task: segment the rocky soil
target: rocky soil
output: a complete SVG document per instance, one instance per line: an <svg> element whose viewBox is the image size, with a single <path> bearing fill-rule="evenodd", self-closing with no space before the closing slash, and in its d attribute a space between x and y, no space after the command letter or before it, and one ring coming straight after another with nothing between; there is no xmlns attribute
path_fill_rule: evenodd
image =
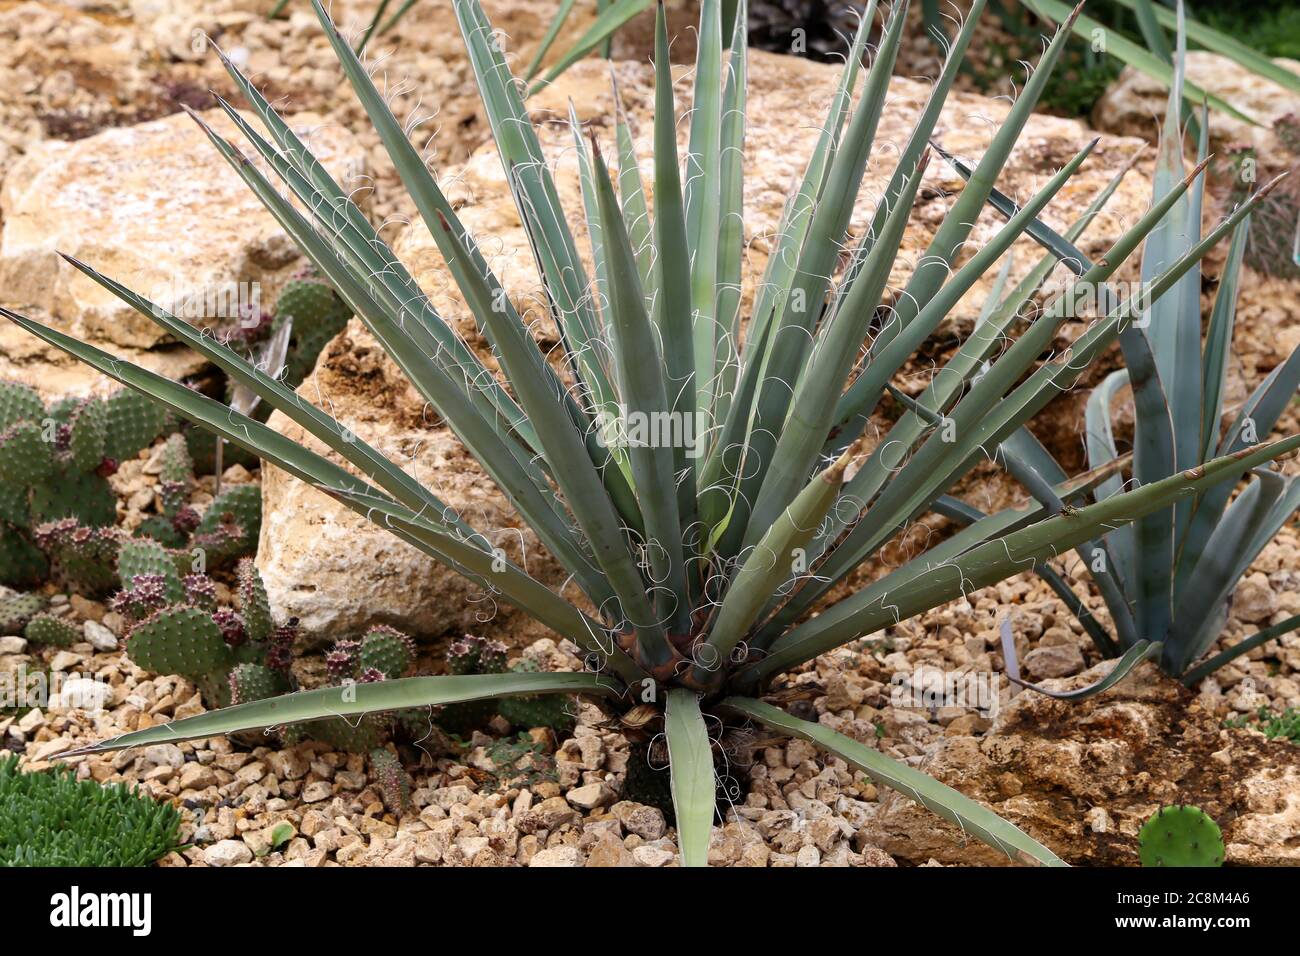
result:
<svg viewBox="0 0 1300 956"><path fill-rule="evenodd" d="M55 256L57 246L148 292L169 283L275 282L298 264L288 243L178 107L210 108L205 90L234 93L201 37L211 36L308 130L322 157L358 194L438 308L490 362L466 312L308 10L268 24L258 0L98 0L64 4L1 1L0 92L0 298L177 379L200 374L202 363L108 300ZM1230 863L1300 863L1300 763L1295 745L1224 725L1225 718L1300 705L1300 636L1293 634L1251 653L1190 692L1146 669L1094 701L1066 706L998 684L996 713L909 705L910 690L943 672L1003 673L996 626L1012 613L1020 657L1031 678L1073 687L1106 670L1075 620L1037 578L1024 575L873 635L807 666L779 690L808 716L935 775L1002 813L1074 863L1134 863L1136 827L1161 803L1198 803L1223 825ZM402 751L415 783L412 809L398 816L385 809L362 759L310 744L286 750L211 740L73 760L79 776L136 783L185 808L187 848L162 865L673 866L676 833L659 811L623 799L629 743L595 708L584 707L571 737L532 731L538 753L519 757L496 736L476 735L465 748ZM501 639L546 670L578 667L573 649L272 467L258 476L233 467L224 481L262 480L266 515L258 561L279 616L297 615L317 642L382 621L425 638L428 666L436 667L440 642L467 631ZM780 866L1002 863L992 852L802 742L759 738L709 854L715 865ZM427 0L373 47L400 119L423 119L419 139L506 284L522 313L536 313L535 278L445 2ZM542 579L560 586L560 573L440 421L407 386L357 322L331 344L303 391L429 484ZM39 710L0 713L0 751L20 752L33 769L69 746L201 712L197 691L179 678L139 671L117 647L123 624L101 604L52 592L53 607L83 627L86 642L56 651L0 634L0 674L41 669L83 678ZM817 131L835 68L788 57L753 55L745 300L764 264L781 205ZM1300 342L1300 287L1248 272L1240 303L1228 403L1238 402ZM1064 228L1154 131L1159 98L1128 73L1093 115L1102 142L1046 218ZM570 100L603 140L611 138L608 66L584 62L532 101L568 209L581 209L568 131L554 121ZM1225 646L1300 610L1300 540L1293 526L1267 548L1239 589L1222 641ZM1085 122L1037 116L998 185L1023 199L1096 133ZM0 376L36 384L45 396L102 391L107 383L7 325L0 329ZM648 24L636 21L619 40L615 72L649 173ZM976 158L1008 103L967 92L954 96L935 135L953 152ZM923 104L932 67L919 36L892 89L878 139L897 143ZM1150 148L1080 245L1095 256L1146 208L1153 152ZM526 62L556 2L484 0L512 55ZM902 384L914 393L972 323L989 285L983 282L923 350ZM1061 397L1034 427L1069 467L1078 468L1083 392ZM919 256L960 179L932 163L906 249ZM1230 76L1231 92L1214 85L1224 65L1193 59L1191 76L1269 120L1290 110L1285 98ZM153 505L156 476L148 450L113 478L128 529ZM1012 504L1021 491L990 466L978 470L960 491L983 508ZM888 150L871 166L853 227L861 230L894 163ZM677 63L691 58L687 3L675 3ZM1248 135L1276 155L1271 135L1224 124L1221 143ZM335 0L343 25L358 25L369 2ZM1040 253L1022 242L1012 276L1026 272ZM885 554L892 563L920 545L906 535ZM990 215L977 225L972 248L1001 225ZM194 493L198 509L212 497L210 476ZM282 822L293 834L273 847L271 832ZM1087 591L1081 569L1065 561L1079 592ZM1207 265L1206 303L1222 259ZM539 322L539 342L553 348L549 323ZM1117 363L1116 357L1089 374L1089 385ZM276 415L271 423L297 439L296 429ZM1300 428L1295 410L1281 428Z"/></svg>
<svg viewBox="0 0 1300 956"><path fill-rule="evenodd" d="M970 706L915 707L911 692L945 672L1001 673L996 622L1012 613L1019 651L1030 676L1060 689L1097 679L1105 670L1069 612L1035 579L1014 579L972 594L969 600L884 630L808 665L777 690L814 718L977 797L1075 863L1134 864L1137 827L1160 805L1183 801L1204 807L1223 826L1230 864L1300 864L1300 762L1296 745L1223 724L1228 717L1300 705L1300 640L1294 634L1222 670L1193 693L1147 669L1084 705L1060 703L998 683L989 717ZM627 741L597 708L583 704L575 731L559 739L541 727L532 731L523 750L506 738L475 733L463 749L434 745L401 751L414 778L411 808L397 816L387 810L363 759L312 742L288 749L238 746L222 738L70 760L81 777L136 784L183 807L188 848L161 861L164 866L243 865L674 866L675 832L659 810L623 799L621 790L631 756ZM1007 863L993 851L802 742L758 737L750 754L736 755L744 782L714 833L709 862L737 866L868 866ZM55 594L57 611L83 625L87 641L67 649L42 649L13 636L0 638L0 672L46 669L69 678L47 707L0 716L0 749L24 754L29 768L46 767L50 756L77 744L203 712L197 690L182 679L142 672L116 646L122 621L97 602ZM1268 550L1238 596L1226 636L1236 640L1275 616L1300 611L1300 539L1287 532ZM545 670L577 668L576 648L543 638L521 651ZM272 832L286 822L293 834L273 848Z"/></svg>

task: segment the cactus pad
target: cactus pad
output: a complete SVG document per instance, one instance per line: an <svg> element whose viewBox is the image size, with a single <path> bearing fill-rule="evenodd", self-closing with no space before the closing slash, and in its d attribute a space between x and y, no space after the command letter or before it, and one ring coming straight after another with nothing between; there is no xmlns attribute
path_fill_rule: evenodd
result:
<svg viewBox="0 0 1300 956"><path fill-rule="evenodd" d="M0 635L19 635L31 619L44 610L47 605L46 598L37 594L15 594L0 598Z"/></svg>
<svg viewBox="0 0 1300 956"><path fill-rule="evenodd" d="M26 536L16 529L7 527L0 521L0 584L16 587L25 587L34 586L44 580L49 570L48 562L44 554L30 542Z"/></svg>
<svg viewBox="0 0 1300 956"><path fill-rule="evenodd" d="M24 636L31 642L48 646L67 647L82 640L82 631L70 623L60 618L46 614L38 614L29 621L24 630Z"/></svg>
<svg viewBox="0 0 1300 956"><path fill-rule="evenodd" d="M33 486L31 490L31 519L33 524L70 517L76 518L81 524L93 527L107 527L116 523L116 499L107 481L97 471L82 472L68 464L59 463L49 479Z"/></svg>
<svg viewBox="0 0 1300 956"><path fill-rule="evenodd" d="M1162 807L1144 824L1139 833L1139 856L1144 867L1218 867L1224 863L1224 845L1220 828L1210 817L1197 807L1187 805Z"/></svg>
<svg viewBox="0 0 1300 956"><path fill-rule="evenodd" d="M241 614L248 639L255 641L263 641L270 637L274 627L265 587L250 557L240 561L237 571Z"/></svg>
<svg viewBox="0 0 1300 956"><path fill-rule="evenodd" d="M374 668L390 679L400 677L410 669L416 659L416 646L410 637L391 627L378 626L369 630L362 639L356 655L356 666L363 671Z"/></svg>
<svg viewBox="0 0 1300 956"><path fill-rule="evenodd" d="M399 816L410 808L411 781L396 755L386 748L376 748L370 752L370 764L372 775L379 787L385 807L391 812Z"/></svg>
<svg viewBox="0 0 1300 956"><path fill-rule="evenodd" d="M181 577L177 570L175 557L163 546L149 538L123 540L118 555L118 575L124 587L131 588L137 576L160 577L164 590L164 595L168 602L178 602L184 599L184 590Z"/></svg>
<svg viewBox="0 0 1300 956"><path fill-rule="evenodd" d="M291 318L293 322L290 346L286 357L284 380L291 387L296 387L314 368L317 358L328 342L345 328L352 314L344 302L328 285L317 279L306 278L294 280L286 284L277 301L273 329L278 330L286 320Z"/></svg>
<svg viewBox="0 0 1300 956"><path fill-rule="evenodd" d="M116 572L120 537L116 529L83 527L73 518L42 524L35 529L36 543L50 559L57 577L73 592L92 597L108 592L119 583Z"/></svg>
<svg viewBox="0 0 1300 956"><path fill-rule="evenodd" d="M53 444L45 440L40 424L33 421L25 421L13 425L0 434L0 480L16 485L32 485L47 481L54 470Z"/></svg>
<svg viewBox="0 0 1300 956"><path fill-rule="evenodd" d="M22 384L6 381L0 381L0 431L7 429L13 424L20 421L40 421L45 415L44 404L34 389Z"/></svg>
<svg viewBox="0 0 1300 956"><path fill-rule="evenodd" d="M127 656L138 666L157 673L176 674L193 679L230 667L232 653L223 639L219 628L210 615L197 608L178 606L163 609L136 625L128 635Z"/></svg>
<svg viewBox="0 0 1300 956"><path fill-rule="evenodd" d="M68 450L74 467L83 472L90 472L99 468L105 457L106 423L107 416L106 405L98 400L84 400L74 408L68 424Z"/></svg>
<svg viewBox="0 0 1300 956"><path fill-rule="evenodd" d="M104 455L119 462L136 457L141 450L149 445L168 428L170 416L166 410L141 394L130 389L121 389L104 400L105 412L105 430Z"/></svg>
<svg viewBox="0 0 1300 956"><path fill-rule="evenodd" d="M287 691L287 684L282 674L262 665L254 663L243 663L236 666L229 674L231 704L238 704L267 699Z"/></svg>
<svg viewBox="0 0 1300 956"><path fill-rule="evenodd" d="M204 548L207 554L207 563L211 566L218 566L253 552L260 532L262 510L260 485L250 483L228 487L211 504L195 530L195 544Z"/></svg>

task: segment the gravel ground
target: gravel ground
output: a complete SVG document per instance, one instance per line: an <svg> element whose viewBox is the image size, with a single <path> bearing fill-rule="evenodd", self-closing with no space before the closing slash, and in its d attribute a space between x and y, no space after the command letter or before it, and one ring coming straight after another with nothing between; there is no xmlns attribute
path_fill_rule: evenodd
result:
<svg viewBox="0 0 1300 956"><path fill-rule="evenodd" d="M160 861L163 866L240 865L675 866L675 833L658 809L622 800L621 789L630 757L628 741L597 707L583 704L573 733L561 739L540 727L524 739L531 751L508 747L513 738L475 733L462 749L431 735L428 746L400 750L413 779L412 807L399 817L387 810L361 756L337 753L314 741L288 749L240 746L222 738L72 759L80 777L133 783L184 808L186 849ZM1069 678L1099 661L1081 627L1037 577L1021 576L973 593L968 599L883 630L807 665L778 689L794 710L902 760L918 764L947 737L984 737L991 718L964 706L913 707L892 693L895 681L924 681L926 671L1000 674L997 622L1011 611L1023 666L1034 679ZM876 844L872 826L884 793L837 758L827 758L804 741L753 740L753 763L713 839L711 863L749 866L890 866L896 861ZM81 623L87 640L68 648L38 648L15 636L0 637L0 672L41 669L73 679L47 707L0 716L0 751L19 752L30 770L48 766L48 757L72 746L200 713L204 709L196 689L181 678L142 672L116 646L124 623L101 603L54 592L53 611ZM1279 710L1300 704L1300 642L1294 634L1221 670L1200 688L1197 703L1220 720L1269 705ZM1229 643L1300 607L1300 540L1288 529L1265 552L1241 587L1224 637ZM122 522L130 527L151 504L155 480L148 450L115 476L124 504ZM571 646L542 639L522 652L547 671L579 667ZM272 830L288 822L293 835L272 848ZM211 492L210 477L194 493L200 508ZM1011 700L1007 683L997 682L999 706ZM301 662L304 674L320 667L311 657ZM250 477L233 467L226 481Z"/></svg>

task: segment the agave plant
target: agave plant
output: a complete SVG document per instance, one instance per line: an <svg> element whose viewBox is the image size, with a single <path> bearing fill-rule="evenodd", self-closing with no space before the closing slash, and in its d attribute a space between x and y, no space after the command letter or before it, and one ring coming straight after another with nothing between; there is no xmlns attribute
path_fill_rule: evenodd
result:
<svg viewBox="0 0 1300 956"><path fill-rule="evenodd" d="M999 355L1017 316L998 312L976 327L921 401L942 420L909 411L873 446L865 438L869 413L887 396L893 375L1035 219L1090 153L1086 145L960 267L956 261L1069 33L1058 32L902 291L886 293L930 152L927 146L984 4L977 1L898 160L869 227L837 270L903 32L908 2L895 2L865 77L861 60L876 4L865 18L746 320L740 320L747 48L737 29L725 54L720 0L702 2L687 158L680 160L665 14L658 10L654 134L654 217L651 225L625 119L619 121L620 198L600 150L583 151L584 207L596 270L591 280L518 87L478 0L454 0L455 13L563 347L563 371L548 364L483 255L320 3L314 6L334 49L502 370L500 379L459 339L360 211L251 83L228 61L229 72L267 131L265 137L224 100L221 105L274 174L302 203L295 206L238 147L209 129L210 138L505 493L589 601L581 608L508 561L447 505L339 422L212 339L81 262L72 264L156 321L325 443L351 471L218 402L12 312L5 315L40 337L295 475L531 615L587 652L585 672L433 676L312 690L190 717L73 752L86 753L364 713L521 695L581 694L666 739L681 855L688 866L705 863L715 810L713 742L721 725L750 722L811 741L1018 860L1061 866L1057 855L975 802L865 744L779 710L768 693L782 674L834 648L998 580L1259 466L1300 445L1300 437L1243 450L1075 510L1028 509L988 517L813 617L823 598L1065 388L1140 314L1138 296L1097 319L1067 352L1042 361L1069 311L1052 305ZM1185 195L1199 170L1170 189L1080 280L1105 282ZM699 456L681 442L604 440L607 418L705 423ZM1248 214L1253 199L1162 270L1150 292L1163 295ZM1080 495L1117 470L1117 464L1059 485L1061 497Z"/></svg>
<svg viewBox="0 0 1300 956"><path fill-rule="evenodd" d="M1190 686L1238 656L1300 626L1300 614L1276 624L1193 667L1212 648L1222 630L1236 584L1265 547L1300 508L1300 480L1260 467L1234 499L1235 483L1227 482L1146 516L1077 549L1109 610L1114 632L1105 632L1077 600L1071 604L1105 655L1123 654L1143 642L1160 643L1160 668ZM1137 322L1121 331L1119 339L1126 366L1108 375L1088 398L1085 442L1089 466L1097 469L1119 460L1111 407L1120 389L1131 388L1135 414L1131 479L1145 485L1245 448L1271 433L1300 386L1300 347L1266 377L1236 412L1225 434L1221 426L1240 275L1251 223L1248 216L1236 225L1202 343L1201 270L1194 266ZM1147 284L1200 240L1204 183L1199 180L1174 205L1167 220L1145 240L1141 277ZM1179 28L1174 58L1175 72L1163 127L1152 201L1159 204L1184 176L1184 136L1180 123L1186 34ZM1066 478L1063 468L1027 429L1021 429L1002 449L1003 462L1036 498L1051 505L1058 501L1051 487ZM1124 476L1115 474L1090 492L1097 502L1121 492ZM1198 156L1206 160L1209 122L1207 109L1199 125ZM1066 257L1080 273L1091 265L1076 248ZM1068 246L1069 237L1057 237L1050 247Z"/></svg>

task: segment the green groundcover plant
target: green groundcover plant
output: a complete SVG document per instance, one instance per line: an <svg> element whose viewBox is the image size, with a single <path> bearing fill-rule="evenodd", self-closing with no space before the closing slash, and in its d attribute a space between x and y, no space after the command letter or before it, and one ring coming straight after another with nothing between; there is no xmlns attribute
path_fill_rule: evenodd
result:
<svg viewBox="0 0 1300 956"><path fill-rule="evenodd" d="M236 145L208 129L211 140L447 423L567 572L585 601L576 605L500 555L480 531L345 426L223 346L82 262L74 265L193 347L354 466L350 471L222 404L12 312L4 313L29 331L312 485L532 616L587 653L583 673L503 673L416 677L311 690L206 713L81 749L78 754L336 717L522 695L582 694L666 745L682 862L704 865L717 805L713 748L725 727L748 722L811 741L1019 861L1064 865L1052 851L969 798L863 743L787 713L763 698L784 672L870 633L1014 574L1099 535L1238 476L1300 446L1300 437L1251 447L1088 505L1057 512L1039 505L988 516L828 608L823 599L1063 390L1137 317L1145 299L1163 295L1251 211L1254 196L1162 270L1148 289L1098 317L1064 354L1050 351L1069 309L1053 305L1021 329L1015 309L986 317L946 364L922 402L948 411L938 424L909 411L875 444L865 441L869 415L889 393L892 378L975 284L1027 230L1089 155L1087 144L962 265L956 263L1069 35L1059 30L898 295L886 293L930 154L928 143L984 5L977 0L907 141L880 152L897 163L868 229L849 246L849 226L906 23L907 0L894 3L868 68L862 64L873 3L825 117L787 117L787 122L822 125L805 173L789 203L747 322L741 322L747 54L742 30L724 38L719 0L703 0L685 163L679 156L665 14L658 10L652 219L624 118L616 128L617 189L597 144L580 150L586 223L596 272L589 276L517 83L478 0L452 2L493 133L562 343L562 370L552 367L361 63L319 3L313 4L343 68L502 369L499 378L460 340L366 218L248 79L226 63L266 134L221 102L250 145L301 204L296 206ZM1203 170L1201 166L1172 187L1079 281L1101 284L1138 249ZM1110 468L1071 480L1056 493L1072 499L1111 475ZM677 440L655 440L646 422L675 424Z"/></svg>
<svg viewBox="0 0 1300 956"><path fill-rule="evenodd" d="M0 866L49 867L122 867L147 865L179 847L181 814L171 803L158 802L122 785L103 786L93 781L77 781L71 768L58 767L42 772L23 773L18 770L19 757L0 758Z"/></svg>

